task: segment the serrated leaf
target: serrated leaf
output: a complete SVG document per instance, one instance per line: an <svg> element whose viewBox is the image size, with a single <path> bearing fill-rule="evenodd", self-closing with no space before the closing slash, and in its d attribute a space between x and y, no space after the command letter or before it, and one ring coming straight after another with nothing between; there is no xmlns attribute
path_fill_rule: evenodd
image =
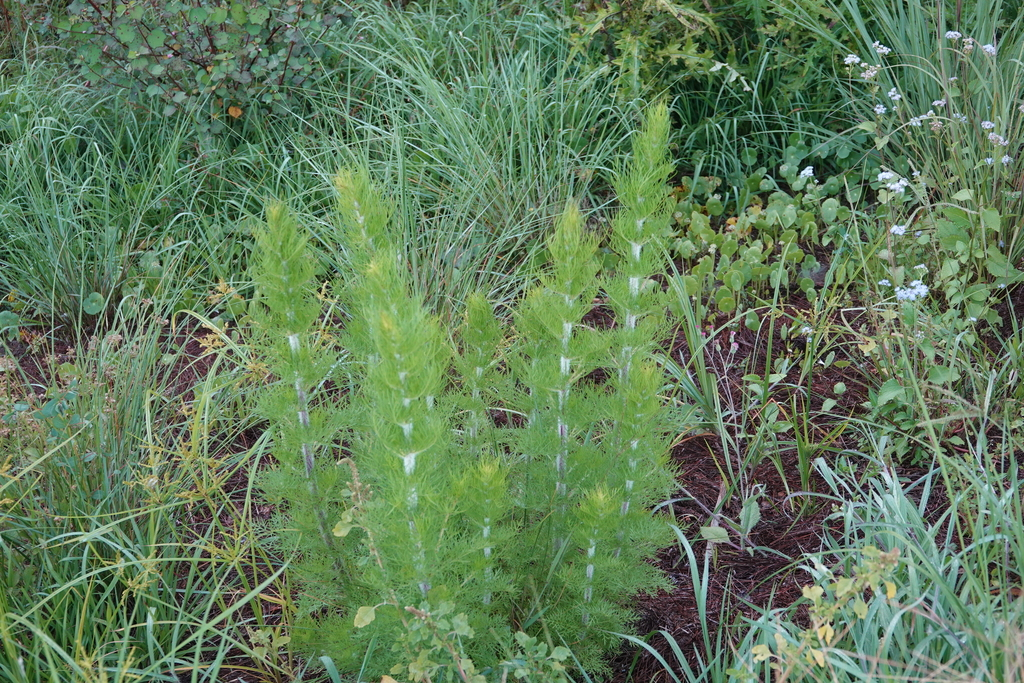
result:
<svg viewBox="0 0 1024 683"><path fill-rule="evenodd" d="M375 606L361 606L357 611L354 621L354 626L357 628L362 628L372 623L375 619Z"/></svg>
<svg viewBox="0 0 1024 683"><path fill-rule="evenodd" d="M885 382L879 390L877 397L877 405L885 405L897 400L905 400L906 394L906 389L894 378Z"/></svg>

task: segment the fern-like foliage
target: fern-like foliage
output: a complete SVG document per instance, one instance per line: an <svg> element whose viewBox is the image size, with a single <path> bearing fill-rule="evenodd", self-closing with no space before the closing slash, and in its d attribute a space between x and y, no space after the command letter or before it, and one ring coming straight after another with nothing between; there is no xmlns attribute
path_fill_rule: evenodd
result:
<svg viewBox="0 0 1024 683"><path fill-rule="evenodd" d="M595 237L587 233L578 207L569 204L547 243L551 261L539 282L521 301L506 331L483 296L470 297L461 328L449 335L411 290L403 257L389 236L390 207L364 171L338 174L339 218L355 273L344 296L350 318L342 345L351 353L354 379L343 414L349 457L318 465L318 445L338 441L339 420L318 413L309 389L323 379L332 359L308 351L318 308L305 287L312 275L303 240L276 207L268 213L268 231L260 243L261 284L267 306L266 335L283 340L269 347L282 383L270 393L266 414L278 424L280 469L266 484L288 500L294 527L303 533L304 564L321 567L320 586L333 586L335 600L315 589L322 601L303 642L353 665L368 642L404 643L390 655L378 651L371 663L382 672L403 661L412 671L408 637L434 609L458 611L458 631L444 637L445 653L462 653L486 665L496 665L516 630L535 629L572 648L587 671L601 672L604 655L633 619L632 596L665 587L665 579L647 560L669 541L667 525L649 511L669 493L674 479L667 461L665 407L658 396L663 378L652 356L665 325L665 300L656 278L668 216L667 109L656 107L635 139L633 157L614 182L622 207L612 223L611 245L619 255L619 272L600 278ZM605 300L615 315L615 325L598 329L587 320L596 300Z"/></svg>

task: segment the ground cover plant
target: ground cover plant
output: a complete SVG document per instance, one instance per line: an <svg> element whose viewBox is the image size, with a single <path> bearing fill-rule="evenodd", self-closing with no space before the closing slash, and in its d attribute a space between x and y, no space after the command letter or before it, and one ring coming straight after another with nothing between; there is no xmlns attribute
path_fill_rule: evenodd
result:
<svg viewBox="0 0 1024 683"><path fill-rule="evenodd" d="M0 679L15 681L688 681L1005 681L1022 679L1024 503L1019 485L1024 415L1022 299L1021 17L1014 2L584 3L450 1L425 3L0 3L0 397Z"/></svg>

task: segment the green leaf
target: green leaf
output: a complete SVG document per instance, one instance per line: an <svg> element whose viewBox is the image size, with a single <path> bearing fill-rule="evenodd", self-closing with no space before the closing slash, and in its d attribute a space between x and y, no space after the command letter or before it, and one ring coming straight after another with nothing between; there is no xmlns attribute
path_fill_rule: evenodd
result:
<svg viewBox="0 0 1024 683"><path fill-rule="evenodd" d="M700 532L703 539L710 543L721 543L730 541L728 532L725 528L716 526L705 526L700 528Z"/></svg>
<svg viewBox="0 0 1024 683"><path fill-rule="evenodd" d="M131 25L126 23L118 24L114 31L114 34L119 41L129 46L134 45L138 37L136 30Z"/></svg>
<svg viewBox="0 0 1024 683"><path fill-rule="evenodd" d="M740 527L744 534L748 534L754 529L761 519L761 513L757 494L747 499L742 506L740 517Z"/></svg>
<svg viewBox="0 0 1024 683"><path fill-rule="evenodd" d="M147 43L152 49L157 49L165 45L167 39L167 35L161 28L155 28L146 38Z"/></svg>
<svg viewBox="0 0 1024 683"><path fill-rule="evenodd" d="M880 389L877 398L877 406L885 405L897 400L905 400L906 394L906 389L894 378L885 382Z"/></svg>
<svg viewBox="0 0 1024 683"><path fill-rule="evenodd" d="M231 5L230 13L233 23L240 25L245 25L248 21L248 13L245 6L242 3L236 2Z"/></svg>
<svg viewBox="0 0 1024 683"><path fill-rule="evenodd" d="M97 315L104 309L105 301L103 295L98 292L93 292L83 301L82 310L88 315Z"/></svg>
<svg viewBox="0 0 1024 683"><path fill-rule="evenodd" d="M837 217L839 206L840 206L838 200L834 198L828 198L821 204L821 215L823 220L827 223L831 223L835 221Z"/></svg>
<svg viewBox="0 0 1024 683"><path fill-rule="evenodd" d="M951 199L955 201L969 201L973 199L974 194L973 190L969 189L964 189L952 195Z"/></svg>
<svg viewBox="0 0 1024 683"><path fill-rule="evenodd" d="M363 628L371 623L375 620L375 606L361 606L357 611L354 621L354 626L357 628Z"/></svg>
<svg viewBox="0 0 1024 683"><path fill-rule="evenodd" d="M997 209L990 208L982 211L981 214L981 224L984 229L994 231L998 231L1000 227L1000 215Z"/></svg>

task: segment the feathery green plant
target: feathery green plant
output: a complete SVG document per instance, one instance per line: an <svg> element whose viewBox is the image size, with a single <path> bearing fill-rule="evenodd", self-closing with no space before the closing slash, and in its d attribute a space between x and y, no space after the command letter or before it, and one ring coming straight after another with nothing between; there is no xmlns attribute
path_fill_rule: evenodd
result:
<svg viewBox="0 0 1024 683"><path fill-rule="evenodd" d="M461 680L475 680L444 652L494 666L501 652L513 651L511 632L544 626L555 640L572 647L585 669L601 670L603 657L632 619L631 596L665 586L663 577L645 560L671 539L669 527L648 511L670 491L672 476L666 462L665 409L657 395L662 379L650 356L663 318L664 298L653 280L669 209L666 185L668 113L664 105L655 108L634 141L634 160L617 178L624 206L613 226L623 271L610 279L597 278L596 240L585 233L580 211L570 203L548 242L551 265L514 314L515 336L505 337L489 303L480 294L470 297L458 339L452 341L411 290L406 256L394 248L389 205L364 172L342 171L336 178L340 220L347 230L346 249L357 270L344 295L350 316L344 342L353 355L355 376L345 413L352 430L343 437L350 455L333 468L347 480L346 509L335 512L334 539L322 539L324 524L303 510L328 510L339 498L327 488L288 488L299 526L307 529L300 546L323 567L332 555L346 570L334 578L335 596L316 586L323 610L300 637L306 646L327 651L343 665L355 665L355 651L374 634L396 644L391 663L413 676L417 661L439 656ZM272 277L296 287L312 273L305 261L290 259L280 237L260 242L263 289ZM458 645L436 649L410 635L448 614ZM614 329L599 329L585 322L596 295L606 289L618 322ZM313 381L325 371L285 365L274 374ZM296 299L266 297L274 318L282 319ZM295 314L300 337L316 308L309 298ZM294 444L278 477L298 479ZM269 234L281 233L291 223L268 211ZM266 414L280 423L287 415L279 406ZM325 444L335 438L328 428L313 439ZM510 416L503 427L493 422L494 410ZM374 663L385 670L388 659L377 654Z"/></svg>

